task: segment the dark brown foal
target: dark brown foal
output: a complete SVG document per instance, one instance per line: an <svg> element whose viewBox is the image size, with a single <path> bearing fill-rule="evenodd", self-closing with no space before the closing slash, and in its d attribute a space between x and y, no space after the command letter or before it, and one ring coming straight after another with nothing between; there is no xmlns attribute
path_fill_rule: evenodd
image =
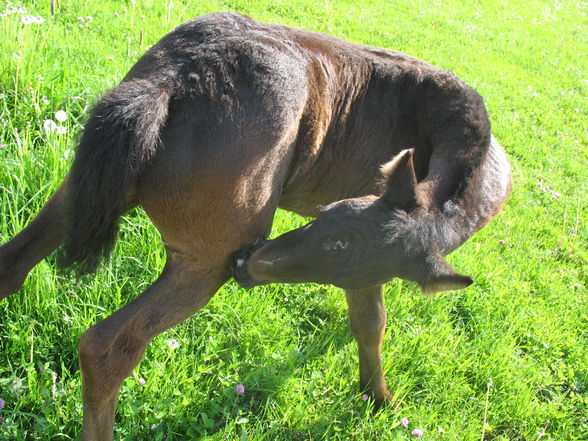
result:
<svg viewBox="0 0 588 441"><path fill-rule="evenodd" d="M336 284L346 290L351 329L359 348L360 386L380 404L391 400L382 369L381 346L387 320L381 285L394 276L416 281L425 293L466 287L473 279L456 273L443 258L494 217L506 199L510 185L510 169L504 151L492 136L482 97L452 74L398 52L353 44L322 34L258 22L238 14L220 13L196 18L181 25L148 50L121 82L95 105L82 134L71 169L64 183L27 228L0 248L0 299L18 290L32 267L58 248L58 264L87 274L109 255L116 239L119 218L132 206L141 205L161 233L169 257L160 278L141 295L87 331L81 339L79 349L84 401L83 440L111 441L119 386L140 360L147 344L158 334L198 311L231 275L246 288L262 283L311 281ZM306 226L266 242L277 207L318 218Z"/></svg>

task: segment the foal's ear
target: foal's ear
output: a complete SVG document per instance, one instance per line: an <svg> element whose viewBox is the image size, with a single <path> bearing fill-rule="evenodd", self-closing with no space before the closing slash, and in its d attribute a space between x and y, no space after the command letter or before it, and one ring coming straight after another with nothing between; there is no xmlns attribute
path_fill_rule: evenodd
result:
<svg viewBox="0 0 588 441"><path fill-rule="evenodd" d="M383 193L381 198L395 207L406 209L414 208L419 205L419 199L417 189L417 180L413 162L414 149L408 149L402 151L390 161L381 167L381 171L383 175L385 184Z"/></svg>
<svg viewBox="0 0 588 441"><path fill-rule="evenodd" d="M424 279L418 282L424 295L431 295L438 292L463 289L472 284L474 280L470 277L457 273L445 260L441 255L436 255L428 258L425 267L426 274Z"/></svg>

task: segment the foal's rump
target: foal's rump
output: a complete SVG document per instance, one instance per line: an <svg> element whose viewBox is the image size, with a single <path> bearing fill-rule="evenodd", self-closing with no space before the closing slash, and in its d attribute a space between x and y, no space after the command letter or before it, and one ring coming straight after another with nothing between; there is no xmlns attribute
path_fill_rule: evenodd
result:
<svg viewBox="0 0 588 441"><path fill-rule="evenodd" d="M274 44L240 38L230 34L223 39L205 38L200 42L184 41L192 36L180 27L150 49L119 85L97 103L83 133L69 179L67 234L61 257L62 266L72 266L82 272L92 271L101 259L108 256L116 239L119 218L129 207L129 198L142 205L162 234L167 245L188 254L209 252L226 254L223 249L235 250L268 233L286 174L306 96L304 64L285 51L276 49ZM187 52L177 52L188 44L192 44Z"/></svg>

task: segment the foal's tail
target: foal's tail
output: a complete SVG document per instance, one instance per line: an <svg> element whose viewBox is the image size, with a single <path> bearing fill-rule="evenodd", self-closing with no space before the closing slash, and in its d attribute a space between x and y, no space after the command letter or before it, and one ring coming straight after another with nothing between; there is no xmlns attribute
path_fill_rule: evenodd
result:
<svg viewBox="0 0 588 441"><path fill-rule="evenodd" d="M167 118L169 103L172 92L170 83L164 84L141 79L125 81L100 100L94 108L82 134L67 181L66 218L67 229L65 241L58 255L58 263L62 268L71 267L80 274L93 272L101 259L108 257L115 243L118 229L119 217L129 208L129 194L139 174L160 145L160 131Z"/></svg>

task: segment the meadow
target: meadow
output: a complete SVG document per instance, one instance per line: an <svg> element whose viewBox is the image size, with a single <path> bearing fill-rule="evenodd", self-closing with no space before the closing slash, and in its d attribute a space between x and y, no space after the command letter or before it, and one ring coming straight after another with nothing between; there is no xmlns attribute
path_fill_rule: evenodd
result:
<svg viewBox="0 0 588 441"><path fill-rule="evenodd" d="M565 441L588 440L588 177L588 2L580 1L481 0L477 1L292 0L112 1L43 0L0 4L0 244L8 240L29 222L60 183L72 159L76 137L91 106L105 90L116 85L142 53L176 25L196 15L216 11L237 11L265 21L320 31L360 43L402 51L454 72L484 96L494 133L508 152L515 176L512 197L499 217L447 258L456 269L475 278L475 284L465 290L430 298L421 296L415 284L394 279L386 285L388 325L383 351L385 375L400 406L377 411L359 393L356 346L349 330L344 292L322 285L270 285L246 291L229 281L204 309L185 322L155 339L119 395L115 440L408 440L417 427L427 440ZM0 303L0 440L78 440L82 414L77 345L80 334L140 293L156 278L166 259L160 237L141 209L125 215L114 255L96 274L78 280L57 272L53 256L34 268L21 291ZM304 224L304 218L278 211L272 236Z"/></svg>

